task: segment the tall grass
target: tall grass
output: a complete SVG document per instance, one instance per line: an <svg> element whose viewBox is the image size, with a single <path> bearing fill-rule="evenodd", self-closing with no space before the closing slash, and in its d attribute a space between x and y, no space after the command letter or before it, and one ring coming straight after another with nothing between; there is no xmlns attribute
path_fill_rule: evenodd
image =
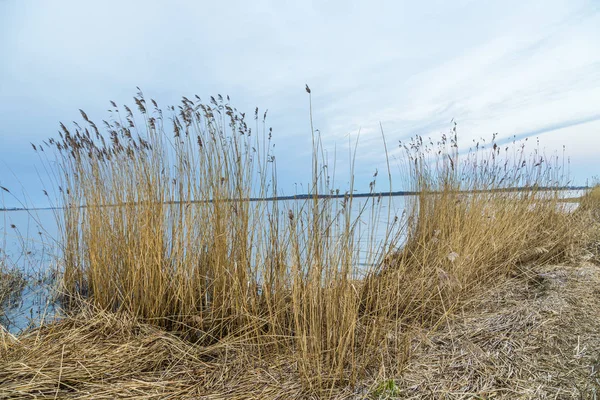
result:
<svg viewBox="0 0 600 400"><path fill-rule="evenodd" d="M419 194L411 200L406 244L395 256L389 257L369 276L363 297L371 309L386 307L391 314L428 325L436 324L477 291L484 290L503 277L520 274L523 265L532 262L542 263L558 260L569 252L578 240L582 222L578 215L571 215L568 204L561 202L561 190L568 182L562 158L556 154L546 157L538 146L529 152L524 142L501 146L492 138L491 143L477 142L466 152L459 151L455 125L450 134L444 136L436 143L416 137L401 146L405 153L405 169L413 190Z"/></svg>
<svg viewBox="0 0 600 400"><path fill-rule="evenodd" d="M7 251L8 229L16 230L16 226L8 223L8 221L5 213L3 213L3 219L0 223L0 227L2 230L2 236L0 240L0 322L4 316L4 308L14 294L19 292L23 285L22 273L16 268L6 251ZM8 189L0 186L0 205L4 206L4 192L9 193Z"/></svg>
<svg viewBox="0 0 600 400"><path fill-rule="evenodd" d="M570 215L559 208L560 160L542 158L539 150L527 159L525 149L513 146L503 151L496 143L460 155L455 134L429 146L418 137L405 146L407 180L417 194L402 221L390 218L385 244L373 240L374 226L367 230L372 255L369 268L359 266L358 228L366 206L375 217L384 210L381 196L359 206L352 196L353 186L342 199L322 198L318 195L334 193L318 133L310 127L313 145L312 178L308 201L278 202L277 177L271 130L266 128L266 115L255 110L253 123L220 96L207 104L184 97L179 107L170 107L166 117L153 99L148 104L141 92L134 98L138 113L112 103L111 119L103 122L103 132L81 111L85 126L74 125L71 130L61 123L60 137L43 144L55 149L60 170L57 176L64 209L60 222L65 261L64 286L69 295L84 295L99 308L127 314L188 335L199 344L227 343L250 349L264 358L285 356L310 389L325 390L340 382L354 383L368 371L395 371L407 359L410 324L435 325L479 288L487 287L500 277L519 271L519 265L530 260L547 261L566 252L572 241ZM499 190L526 185L524 192ZM248 201L256 197L274 200Z"/></svg>
<svg viewBox="0 0 600 400"><path fill-rule="evenodd" d="M588 210L597 213L600 208L600 184L595 184L592 188L583 195L580 200L580 209L584 210ZM600 215L596 215L596 217L600 218Z"/></svg>
<svg viewBox="0 0 600 400"><path fill-rule="evenodd" d="M127 105L120 111L113 102L112 119L103 123L108 134L103 134L82 110L85 127L76 126L74 133L61 123L60 140L51 139L44 145L56 148L60 170L58 183L65 208L61 221L65 261L64 282L67 293L86 295L97 307L127 313L170 329L189 331L202 344L233 338L269 353L284 351L297 357L300 374L311 384L330 377L355 376L355 361L379 346L380 338L366 330L360 310L358 270L357 222L351 194L340 200L319 198L332 192L318 134L311 129L313 140L311 198L305 201L279 202L271 130L266 130L265 117L255 110L253 126L221 96L207 104L184 98L179 108L170 108L171 116L165 117L153 99L150 107L141 93L134 99L139 112L137 118ZM274 200L248 201L268 197Z"/></svg>
<svg viewBox="0 0 600 400"><path fill-rule="evenodd" d="M0 211L0 325L12 332L17 332L31 326L35 326L39 321L34 315L43 317L51 301L47 290L56 276L55 261L52 244L41 225L39 217L35 211L26 209L27 204L23 202L6 187L0 186L0 205L4 205L4 196L9 196L25 210Z"/></svg>

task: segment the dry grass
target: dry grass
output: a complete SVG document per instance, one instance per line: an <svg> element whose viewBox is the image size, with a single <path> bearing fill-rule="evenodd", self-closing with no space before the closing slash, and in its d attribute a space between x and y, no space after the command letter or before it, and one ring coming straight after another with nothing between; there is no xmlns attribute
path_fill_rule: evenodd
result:
<svg viewBox="0 0 600 400"><path fill-rule="evenodd" d="M3 366L0 370L0 398L88 398L92 399L139 398L270 398L301 397L305 392L298 378L290 379L285 372L289 365L280 366L275 358L267 364L251 346L233 346L225 341L211 346L204 346L192 343L153 325L141 323L126 314L107 313L97 309L85 308L78 315L11 339L10 352L2 351Z"/></svg>
<svg viewBox="0 0 600 400"><path fill-rule="evenodd" d="M9 303L15 299L21 291L25 284L25 280L22 273L16 267L8 266L5 261L0 259L0 320L3 316L3 308Z"/></svg>
<svg viewBox="0 0 600 400"><path fill-rule="evenodd" d="M592 189L588 191L585 195L581 197L580 202L580 208L584 210L600 210L600 185L595 185ZM600 215L596 215L596 217L600 217Z"/></svg>
<svg viewBox="0 0 600 400"><path fill-rule="evenodd" d="M197 345L153 325L143 324L126 315L87 309L75 316L20 336L6 339L1 358L4 363L0 371L0 397L19 398L231 398L376 398L368 394L378 393L382 399L394 392L396 398L466 399L477 398L534 399L555 398L592 399L600 389L600 297L597 289L600 282L600 267L583 261L580 265L534 267L521 277L509 279L474 298L436 331L425 329L416 330L412 339L410 360L395 381L389 381L390 375L383 371L365 379L367 383L353 387L341 387L329 392L316 393L303 386L292 359L275 355L265 358L254 347L224 342L210 346ZM395 383L386 390L376 390L380 380Z"/></svg>
<svg viewBox="0 0 600 400"><path fill-rule="evenodd" d="M152 99L152 110L139 92L135 100L142 122L138 124L132 110L114 107L112 120L106 123L107 136L82 112L86 127L75 126L73 133L63 125L60 140L51 140L37 150L53 146L60 168L55 175L65 209L60 217L65 255L64 288L74 306L70 318L15 337L4 335L0 387L7 395L48 397L309 398L383 397L408 395L420 373L433 381L417 387L419 396L443 397L451 389L462 397L469 394L436 378L436 368L443 370L462 354L457 348L438 360L419 353L431 335L445 335L468 330L468 324L493 325L494 319L452 327L452 316L478 312L491 288L508 279L529 277L532 262L539 267L566 259L590 239L590 211L571 213L562 208L557 190L565 180L558 157L545 157L538 148L529 153L517 143L502 149L494 142L459 154L455 130L435 144L417 137L405 146L407 181L419 195L407 210L406 219L390 220L385 242L379 246L370 236L371 266L360 270L356 234L364 208L353 218L354 198L349 194L341 200L318 198L333 191L318 134L311 128L313 143L311 198L303 202L245 201L252 197L277 197L277 178L270 131L256 109L254 130L221 96L207 104L185 98L167 119ZM501 384L492 383L495 369L488 369L488 379L474 373L456 378L476 381L463 387L482 393ZM372 221L379 220L382 198L373 198L367 202ZM511 319L520 330L521 314ZM499 190L514 187L528 187L523 191ZM419 370L419 356L429 369ZM402 233L407 241L399 246Z"/></svg>
<svg viewBox="0 0 600 400"><path fill-rule="evenodd" d="M438 324L459 305L504 277L519 275L522 266L532 262L543 263L559 260L567 255L584 240L582 234L587 228L587 219L580 213L569 213L558 197L558 190L546 189L560 186L565 180L557 167L558 159L546 159L537 149L529 155L522 146L501 148L494 142L485 147L479 145L464 155L459 155L455 133L435 144L425 142L418 137L406 145L408 172L414 191L420 193L409 207L408 232L407 242L399 253L387 258L367 279L364 296L367 300L367 307L388 308L389 314L430 326ZM501 188L526 187L524 191L501 190Z"/></svg>
<svg viewBox="0 0 600 400"><path fill-rule="evenodd" d="M6 217L4 215L3 226L3 232L0 244L0 322L4 315L3 311L8 302L9 302L22 290L24 283L23 273L13 264L6 253L7 241L7 231L9 228ZM4 194L9 191L5 188L0 186L0 205L4 206ZM11 229L16 228L12 225Z"/></svg>
<svg viewBox="0 0 600 400"><path fill-rule="evenodd" d="M278 196L271 132L256 109L253 130L242 115L220 96L206 104L184 98L178 109L171 108L171 117L166 117L153 100L150 108L140 92L135 99L142 122L137 124L130 108L112 110L113 120L104 122L108 134L103 135L83 111L86 128L77 125L72 133L63 124L60 140L51 139L36 149L46 155L49 146L54 148L60 168L55 175L65 209L58 224L62 227L65 261L65 292L70 295L83 295L101 309L127 313L141 320L175 331L181 331L204 346L231 340L261 346L260 353L279 353L293 356L305 385L317 391L343 383L354 383L363 370L387 357L387 350L379 346L384 336L378 314L360 313L358 250L354 199L350 196L340 200L318 198L332 192L318 134L313 133L313 150L311 199L294 202L267 201L251 202L249 198ZM375 208L371 214L375 221L379 211ZM381 200L369 203L374 209Z"/></svg>
<svg viewBox="0 0 600 400"><path fill-rule="evenodd" d="M435 333L425 332L413 341L413 356L397 385L402 389L400 398L429 398L468 399L472 398L533 399L595 399L600 393L600 300L598 289L600 282L600 266L584 262L576 266L554 265L542 267L536 266L527 271L527 278L510 279L477 297L455 318Z"/></svg>
<svg viewBox="0 0 600 400"><path fill-rule="evenodd" d="M600 185L596 185L588 192L586 197L591 201L600 202Z"/></svg>

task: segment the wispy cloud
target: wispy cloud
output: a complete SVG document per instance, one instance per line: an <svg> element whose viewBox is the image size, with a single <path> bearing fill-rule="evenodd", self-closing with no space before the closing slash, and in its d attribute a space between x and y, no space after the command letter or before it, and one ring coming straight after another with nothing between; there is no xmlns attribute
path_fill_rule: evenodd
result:
<svg viewBox="0 0 600 400"><path fill-rule="evenodd" d="M510 142L514 140L522 140L526 138L534 137L543 135L547 133L590 123L591 122L600 121L600 114L596 114L588 117L581 118L554 123L537 129L525 132L515 134L513 137L508 137L498 141L498 144L504 144ZM594 138L590 136L590 141L594 141ZM565 141L565 146L567 143Z"/></svg>
<svg viewBox="0 0 600 400"><path fill-rule="evenodd" d="M108 101L128 102L138 85L164 105L177 101L179 96L197 93L203 98L216 93L229 94L239 109L267 108L274 129L283 190L294 191L294 183L308 182L310 139L305 82L312 87L315 122L331 155L335 148L342 171L349 142L361 131L357 186L365 190L373 170L384 167L380 122L393 157L398 153L396 142L414 134L435 135L450 128L450 119L457 119L462 142L469 144L472 139L497 132L501 140L538 135L558 150L564 144L573 161L573 173L582 180L592 174L600 175L599 165L590 162L590 148L600 148L600 135L591 135L598 123L600 94L600 6L597 1L495 2L466 1L388 2L329 1L316 3L267 1L247 2L136 2L59 0L49 3L21 1L0 2L0 53L6 61L0 64L0 139L0 158L29 181L34 171L25 167L29 142L36 142L55 133L58 120L78 119L77 108L84 108L92 118L103 119ZM348 180L342 173L338 182Z"/></svg>

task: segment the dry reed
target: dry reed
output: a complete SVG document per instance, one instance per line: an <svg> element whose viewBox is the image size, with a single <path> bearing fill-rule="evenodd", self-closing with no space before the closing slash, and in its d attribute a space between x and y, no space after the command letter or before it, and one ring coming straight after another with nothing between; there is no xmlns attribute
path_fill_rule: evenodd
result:
<svg viewBox="0 0 600 400"><path fill-rule="evenodd" d="M246 123L245 115L232 108L222 95L206 104L184 98L178 108L170 107L171 116L165 117L153 99L149 107L141 92L135 99L141 123L127 105L120 111L113 102L112 121L103 121L108 134L104 136L84 111L80 111L87 127L76 125L74 133L61 123L60 140L50 139L43 147L54 147L61 170L56 175L65 210L58 224L62 227L65 263L64 280L66 293L83 295L101 309L127 313L170 330L183 331L196 342L207 345L231 339L263 346L260 352L293 354L305 383L318 391L341 382L354 383L363 368L384 358L379 346L385 334L378 326L378 317L360 313L360 290L358 258L356 205L351 194L340 200L319 197L332 192L318 133L311 129L313 140L312 181L309 200L286 202L277 201L277 186L271 130L265 126L266 115L255 109L253 129ZM269 197L274 200L249 201Z"/></svg>
<svg viewBox="0 0 600 400"><path fill-rule="evenodd" d="M516 143L503 149L494 140L486 146L475 145L467 154L459 153L455 129L435 145L417 137L406 146L406 176L412 190L419 194L409 206L405 220L390 220L385 243L377 244L370 230L371 266L360 271L356 230L365 207L354 214L353 186L341 201L318 196L333 193L318 133L310 127L313 140L312 183L306 201L279 202L271 132L256 109L253 128L221 95L205 104L185 98L166 118L153 99L149 107L141 92L135 98L137 117L126 105L121 111L113 102L112 121L105 121L106 135L81 111L86 127L75 124L74 133L61 123L60 140L51 139L43 146L55 148L60 169L56 175L64 209L60 222L65 261L64 289L72 301L82 295L89 304L62 322L30 332L6 345L2 358L8 362L1 391L25 395L91 397L176 397L339 398L385 392L386 385L366 388L361 383L398 377L407 365L415 332L442 326L453 313L504 278L524 275L525 265L559 260L577 247L586 213L568 213L561 205L558 191L565 182L558 157L545 158L538 147L530 154ZM371 216L381 213L381 197L369 200ZM43 353L53 363L39 365ZM248 201L272 196L272 201Z"/></svg>
<svg viewBox="0 0 600 400"><path fill-rule="evenodd" d="M576 246L584 225L578 214L571 214L567 205L561 202L560 189L567 181L561 170L561 160L556 156L546 158L537 147L532 153L527 153L525 145L516 143L502 148L493 140L486 146L478 143L465 154L459 153L455 126L450 136L445 135L435 144L417 137L407 144L401 144L406 153L407 168L414 191L419 193L410 205L406 245L395 256L389 257L368 277L363 296L368 307L381 309L387 307L390 314L428 325L436 325L465 299L471 297L481 288L487 288L500 278L518 274L522 266L532 262L541 263L558 260Z"/></svg>

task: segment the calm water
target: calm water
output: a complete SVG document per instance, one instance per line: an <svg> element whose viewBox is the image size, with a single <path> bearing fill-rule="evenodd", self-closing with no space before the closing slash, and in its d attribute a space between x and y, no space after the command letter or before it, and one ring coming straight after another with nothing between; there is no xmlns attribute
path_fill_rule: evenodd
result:
<svg viewBox="0 0 600 400"><path fill-rule="evenodd" d="M12 332L17 333L28 327L38 324L41 318L51 319L60 312L54 299L56 282L54 278L60 266L60 246L58 242L58 231L54 210L34 210L32 211L0 211L0 259L7 265L17 267L27 279L28 283L19 295L4 306L4 316L0 311L0 323ZM358 265L368 264L374 254L369 253L384 241L389 225L389 219L393 220L396 216L400 219L405 209L408 197L396 196L381 198L381 210L379 215L372 215L370 206L364 207L357 232L359 258ZM357 217L362 206L373 199L354 199L353 217ZM583 191L565 191L562 195L566 198L580 196ZM369 240L374 241L375 246L369 245ZM282 218L286 218L287 212L282 213ZM289 200L286 211L290 204Z"/></svg>

